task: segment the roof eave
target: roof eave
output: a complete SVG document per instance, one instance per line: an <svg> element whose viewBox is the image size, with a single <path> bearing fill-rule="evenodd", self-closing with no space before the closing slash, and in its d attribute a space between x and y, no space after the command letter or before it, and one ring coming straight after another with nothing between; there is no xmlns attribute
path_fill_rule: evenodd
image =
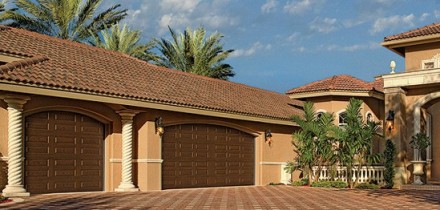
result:
<svg viewBox="0 0 440 210"><path fill-rule="evenodd" d="M27 85L8 83L3 80L0 84L0 90L5 91L18 93L31 94L63 98L98 102L125 105L142 108L147 108L178 112L224 118L257 122L291 126L298 126L297 124L289 120L274 119L249 115L234 113L223 112L215 110L201 109L168 104L164 104L146 101L115 97L82 92L76 92L33 85Z"/></svg>
<svg viewBox="0 0 440 210"><path fill-rule="evenodd" d="M401 50L408 46L418 45L423 44L436 42L440 42L440 34L432 34L434 35L421 36L410 38L387 41L382 42L381 45L402 56L405 57L405 52Z"/></svg>

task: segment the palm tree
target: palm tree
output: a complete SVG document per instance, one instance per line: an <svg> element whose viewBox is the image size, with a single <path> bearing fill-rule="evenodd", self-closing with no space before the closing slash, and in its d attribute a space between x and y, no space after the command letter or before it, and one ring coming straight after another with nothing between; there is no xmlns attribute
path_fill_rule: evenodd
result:
<svg viewBox="0 0 440 210"><path fill-rule="evenodd" d="M125 23L121 28L118 23L107 29L100 31L98 35L92 33L92 38L90 42L91 45L110 50L115 51L121 52L140 59L147 61L156 60L157 56L153 53L151 51L155 44L153 41L151 41L145 44L139 44L141 37L141 31L137 30L130 30Z"/></svg>
<svg viewBox="0 0 440 210"><path fill-rule="evenodd" d="M213 33L209 37L205 38L206 32L204 28L200 27L193 32L189 27L182 33L177 34L176 32L169 27L172 38L172 40L167 40L163 38L159 40L155 39L157 47L162 54L156 62L159 65L178 70L220 79L226 80L230 77L234 76L236 74L232 71L233 67L228 64L222 63L233 51L232 49L224 51L223 46L220 42L223 35L217 32Z"/></svg>
<svg viewBox="0 0 440 210"><path fill-rule="evenodd" d="M335 127L333 124L333 115L329 113L323 113L318 117L314 110L314 106L312 102L304 102L304 112L303 116L293 116L292 120L301 127L301 130L297 131L293 134L293 138L292 143L294 147L294 151L297 155L293 162L289 162L285 170L290 173L298 169L308 176L309 184L314 181L318 181L322 167L334 164L336 159L333 149L334 139L329 136L329 132ZM313 181L312 179L313 175L312 171L316 165L318 169Z"/></svg>
<svg viewBox="0 0 440 210"><path fill-rule="evenodd" d="M95 14L102 0L19 0L15 0L15 4L17 8L5 11L2 15L2 20L6 21L6 25L14 27L22 28L51 36L82 42L91 36L90 33L95 34L106 27L116 24L126 16L126 10L118 10L120 4L114 5L96 15Z"/></svg>

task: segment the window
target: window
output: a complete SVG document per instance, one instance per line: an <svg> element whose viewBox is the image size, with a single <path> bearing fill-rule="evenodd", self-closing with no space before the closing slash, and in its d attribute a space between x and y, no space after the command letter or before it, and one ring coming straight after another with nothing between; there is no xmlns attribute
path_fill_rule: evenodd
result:
<svg viewBox="0 0 440 210"><path fill-rule="evenodd" d="M435 55L430 59L424 60L422 60L422 66L421 64L422 69L429 69L440 68L440 53Z"/></svg>
<svg viewBox="0 0 440 210"><path fill-rule="evenodd" d="M372 113L370 112L368 112L366 116L366 120L367 122L371 122L374 121L374 117Z"/></svg>
<svg viewBox="0 0 440 210"><path fill-rule="evenodd" d="M434 62L432 62L428 61L430 62L425 62L424 65L423 69L431 69L435 67Z"/></svg>
<svg viewBox="0 0 440 210"><path fill-rule="evenodd" d="M340 113L339 112L338 119L338 126L342 127L343 126L347 125L346 112L344 111Z"/></svg>
<svg viewBox="0 0 440 210"><path fill-rule="evenodd" d="M318 120L322 117L325 112L326 114L326 111L322 109L320 109L316 111L316 119L318 119Z"/></svg>

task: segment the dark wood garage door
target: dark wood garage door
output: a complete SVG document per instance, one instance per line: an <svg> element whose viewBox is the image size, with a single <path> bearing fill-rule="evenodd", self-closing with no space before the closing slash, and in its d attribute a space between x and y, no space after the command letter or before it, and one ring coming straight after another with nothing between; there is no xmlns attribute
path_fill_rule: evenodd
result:
<svg viewBox="0 0 440 210"><path fill-rule="evenodd" d="M255 146L254 137L238 130L220 126L196 124L187 124L167 127L163 138L162 155L164 160L162 168L162 189L202 187L227 186L254 185L255 161Z"/></svg>
<svg viewBox="0 0 440 210"><path fill-rule="evenodd" d="M75 192L84 191L103 191L103 148L104 128L103 124L93 119L83 115L69 112L42 112L30 116L26 118L25 167L25 181L26 189L31 193Z"/></svg>

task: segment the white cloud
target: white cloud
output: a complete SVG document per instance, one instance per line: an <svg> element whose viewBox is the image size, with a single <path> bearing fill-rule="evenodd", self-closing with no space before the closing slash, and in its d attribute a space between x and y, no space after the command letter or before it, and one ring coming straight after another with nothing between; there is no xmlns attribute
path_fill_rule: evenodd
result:
<svg viewBox="0 0 440 210"><path fill-rule="evenodd" d="M431 15L428 13L424 13L419 17L419 21L424 21Z"/></svg>
<svg viewBox="0 0 440 210"><path fill-rule="evenodd" d="M289 42L293 42L297 41L300 37L300 33L298 32L296 32L294 33L289 36L288 36L286 40Z"/></svg>
<svg viewBox="0 0 440 210"><path fill-rule="evenodd" d="M196 22L201 22L203 25L208 26L214 28L218 28L224 26L234 26L238 24L238 21L234 18L225 16L215 15L206 15L195 19L198 21Z"/></svg>
<svg viewBox="0 0 440 210"><path fill-rule="evenodd" d="M170 28L174 28L177 26L184 26L189 24L190 22L189 18L183 14L175 14L177 15L171 14L166 14L162 16L159 21L159 34L162 34L168 31L168 26L172 27Z"/></svg>
<svg viewBox="0 0 440 210"><path fill-rule="evenodd" d="M234 51L231 55L231 57L236 57L251 56L255 54L259 51L262 50L269 50L273 47L269 44L267 44L265 45L259 42L255 42L250 48L246 49L238 49Z"/></svg>
<svg viewBox="0 0 440 210"><path fill-rule="evenodd" d="M409 27L414 27L414 22L415 18L416 18L414 14L409 14L411 15L403 16L396 15L392 16L383 18L377 18L369 32L372 34L375 34L383 31L386 29L393 29L391 30L398 28L402 26Z"/></svg>
<svg viewBox="0 0 440 210"><path fill-rule="evenodd" d="M342 46L344 45L338 45L334 44L325 46L323 45L319 46L319 49L317 50L335 51L348 52L352 52L362 50L370 50L380 48L380 46L378 43L374 42L368 42L370 43L362 44L358 44L348 45Z"/></svg>
<svg viewBox="0 0 440 210"><path fill-rule="evenodd" d="M337 19L335 18L324 18L324 19L317 17L311 22L309 28L311 29L309 30L315 31L321 33L328 33L333 31L337 29L336 22L337 24Z"/></svg>
<svg viewBox="0 0 440 210"><path fill-rule="evenodd" d="M261 11L264 13L269 13L274 12L278 4L277 0L267 0L265 4L261 6Z"/></svg>
<svg viewBox="0 0 440 210"><path fill-rule="evenodd" d="M163 0L159 2L161 7L164 11L184 12L189 12L189 13L193 12L200 2L200 0Z"/></svg>
<svg viewBox="0 0 440 210"><path fill-rule="evenodd" d="M440 10L435 10L434 12L434 16L438 19L440 18Z"/></svg>
<svg viewBox="0 0 440 210"><path fill-rule="evenodd" d="M285 4L284 7L284 11L290 14L296 15L305 13L305 12L321 5L324 3L324 0L293 0L295 1L290 1Z"/></svg>

